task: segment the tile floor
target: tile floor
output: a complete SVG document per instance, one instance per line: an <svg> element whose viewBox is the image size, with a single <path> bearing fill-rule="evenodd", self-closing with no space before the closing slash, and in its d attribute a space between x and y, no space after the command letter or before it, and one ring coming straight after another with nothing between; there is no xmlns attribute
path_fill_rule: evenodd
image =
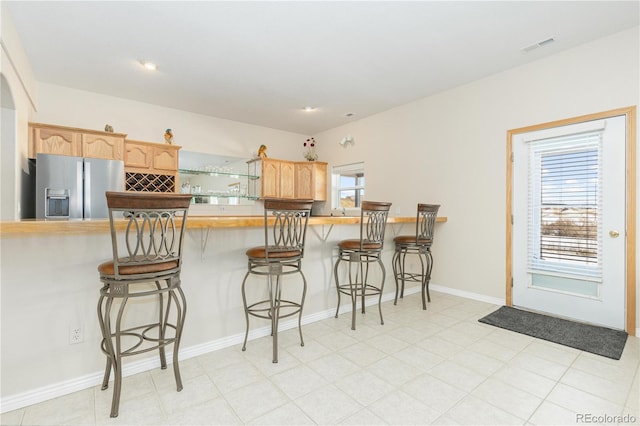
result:
<svg viewBox="0 0 640 426"><path fill-rule="evenodd" d="M242 352L239 345L183 361L181 366L185 390L177 394L171 369L141 373L124 379L119 418L109 419L111 391L101 391L99 386L1 415L1 425L95 425L122 424L131 425L296 424L344 424L541 425L593 423L622 424L640 424L640 339L630 336L621 360L616 361L478 323L477 319L494 310L496 306L459 297L433 292L428 311L421 311L419 294L406 297L395 306L390 302L384 304L385 326L380 325L377 309L371 308L366 315L357 314L357 331L350 330L350 313L303 326L305 346L300 348L296 329L280 333L280 363L271 364L271 340L267 337L248 342L247 352Z"/></svg>

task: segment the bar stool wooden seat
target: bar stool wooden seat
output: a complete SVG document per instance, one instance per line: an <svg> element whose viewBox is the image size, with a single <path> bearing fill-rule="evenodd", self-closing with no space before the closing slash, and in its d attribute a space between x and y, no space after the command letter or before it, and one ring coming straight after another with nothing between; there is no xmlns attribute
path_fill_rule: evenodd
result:
<svg viewBox="0 0 640 426"><path fill-rule="evenodd" d="M431 302L429 291L429 285L433 263L431 248L433 242L434 230L438 212L440 205L426 204L417 204L416 231L414 235L402 235L394 237L395 250L392 262L396 287L394 305L397 304L399 289L400 287L400 297L403 298L405 285L405 281L421 283L421 288L423 309L426 310L426 304L427 300ZM420 271L407 269L406 260L407 255L416 255L420 263Z"/></svg>
<svg viewBox="0 0 640 426"><path fill-rule="evenodd" d="M361 308L363 315L365 311L365 298L371 296L378 296L378 302L381 324L384 324L381 307L381 301L385 279L385 268L381 259L386 225L391 203L385 202L363 201L361 206L360 234L359 239L348 239L338 242L338 257L334 266L334 274L338 296L338 304L335 315L336 319L339 313L341 293L347 295L351 298L352 306L352 330L356 330L356 307L358 298L361 298ZM370 263L377 263L381 270L381 280L379 284L374 284L368 280ZM339 267L342 262L348 262L347 283L340 283L339 276Z"/></svg>
<svg viewBox="0 0 640 426"><path fill-rule="evenodd" d="M165 348L173 343L173 368L178 392L183 388L179 370L178 355L186 311L186 299L181 288L180 275L182 263L182 245L191 195L123 192L106 192L112 244L113 259L98 265L102 286L97 308L102 337L101 348L106 357L106 366L101 390L107 389L112 368L114 373L113 395L110 417L118 417L122 378L122 358L158 349L162 368L167 369ZM138 302L150 297L157 300L157 319L149 323L132 325L125 323L125 311L134 316L133 309L142 307ZM136 302L126 310L129 301Z"/></svg>
<svg viewBox="0 0 640 426"><path fill-rule="evenodd" d="M248 262L248 270L242 283L242 294L246 323L246 330L242 350L245 351L249 332L249 316L267 319L271 321L271 332L273 340L273 363L278 363L278 326L281 319L297 315L301 346L304 346L301 325L301 320L307 288L307 282L301 268L301 263L304 253L307 225L313 200L264 199L264 225L265 245L251 248L246 251ZM266 298L248 303L247 298L247 283L250 275L263 276L267 278ZM283 296L283 275L299 274L302 279L301 297L296 300Z"/></svg>

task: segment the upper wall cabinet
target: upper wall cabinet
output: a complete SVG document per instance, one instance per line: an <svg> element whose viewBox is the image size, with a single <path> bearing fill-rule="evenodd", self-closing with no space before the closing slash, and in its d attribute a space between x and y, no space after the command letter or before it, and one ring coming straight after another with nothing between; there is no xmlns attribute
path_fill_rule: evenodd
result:
<svg viewBox="0 0 640 426"><path fill-rule="evenodd" d="M29 143L28 154L30 158L36 158L37 153L96 158L124 160L124 142L126 134L114 133L36 123L29 123Z"/></svg>
<svg viewBox="0 0 640 426"><path fill-rule="evenodd" d="M126 169L141 169L139 171L163 174L175 174L178 169L178 153L180 146L139 141L129 140L125 140L125 151L124 160Z"/></svg>
<svg viewBox="0 0 640 426"><path fill-rule="evenodd" d="M126 134L97 131L53 125L36 123L29 123L29 143L28 154L30 158L36 158L37 153L119 160L124 161L125 169L125 190L130 191L157 192L176 192L177 188L178 164L178 153L181 146L130 140L126 140Z"/></svg>
<svg viewBox="0 0 640 426"><path fill-rule="evenodd" d="M131 140L126 140L124 157L125 167L125 179L126 189L130 191L159 192L177 192L177 185L179 154L180 146Z"/></svg>
<svg viewBox="0 0 640 426"><path fill-rule="evenodd" d="M269 158L249 160L249 175L259 176L259 180L253 183L254 187L250 189L250 195L260 198L282 198L293 199L295 196L295 162Z"/></svg>
<svg viewBox="0 0 640 426"><path fill-rule="evenodd" d="M297 162L267 158L249 161L249 175L254 175L260 178L250 183L250 195L259 198L312 199L318 201L326 201L326 177L327 163L317 162Z"/></svg>

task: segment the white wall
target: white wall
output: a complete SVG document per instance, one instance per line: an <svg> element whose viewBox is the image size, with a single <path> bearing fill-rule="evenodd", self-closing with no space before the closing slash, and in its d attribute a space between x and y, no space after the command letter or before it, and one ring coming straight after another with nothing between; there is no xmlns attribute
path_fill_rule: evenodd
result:
<svg viewBox="0 0 640 426"><path fill-rule="evenodd" d="M449 222L439 228L434 245L435 266L432 279L453 288L503 298L505 294L506 182L506 132L510 129L640 104L639 32L637 27L514 69L324 132L315 136L320 158L336 165L365 160L366 199L393 202L392 211L397 214L413 214L417 202L441 204L441 214L449 217ZM337 143L348 133L355 138L355 146L342 149Z"/></svg>
<svg viewBox="0 0 640 426"><path fill-rule="evenodd" d="M19 193L15 170L16 170L16 156L15 149L17 144L15 143L16 135L16 116L14 107L8 108L2 107L0 111L0 139L5 142L0 145L0 193L4 195L0 201L0 220L18 220L16 204L17 205L16 195ZM0 76L3 90L2 95L3 103L7 98L12 99L10 92L5 92L5 79Z"/></svg>
<svg viewBox="0 0 640 426"><path fill-rule="evenodd" d="M0 155L2 155L2 219L20 219L22 206L26 194L22 192L23 175L28 173L27 156L27 124L35 107L36 95L35 82L31 68L19 38L4 4L0 4L1 40L0 72L3 78L2 87L2 98L9 96L10 100L2 99L2 120L3 130L0 136ZM13 182L10 186L4 183L5 177Z"/></svg>

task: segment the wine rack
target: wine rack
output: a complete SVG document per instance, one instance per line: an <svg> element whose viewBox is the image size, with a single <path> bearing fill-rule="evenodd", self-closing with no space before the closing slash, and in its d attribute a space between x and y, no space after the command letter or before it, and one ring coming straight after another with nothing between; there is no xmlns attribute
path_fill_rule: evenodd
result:
<svg viewBox="0 0 640 426"><path fill-rule="evenodd" d="M125 172L125 189L128 191L151 192L176 192L176 177L172 175L155 174L145 173Z"/></svg>

